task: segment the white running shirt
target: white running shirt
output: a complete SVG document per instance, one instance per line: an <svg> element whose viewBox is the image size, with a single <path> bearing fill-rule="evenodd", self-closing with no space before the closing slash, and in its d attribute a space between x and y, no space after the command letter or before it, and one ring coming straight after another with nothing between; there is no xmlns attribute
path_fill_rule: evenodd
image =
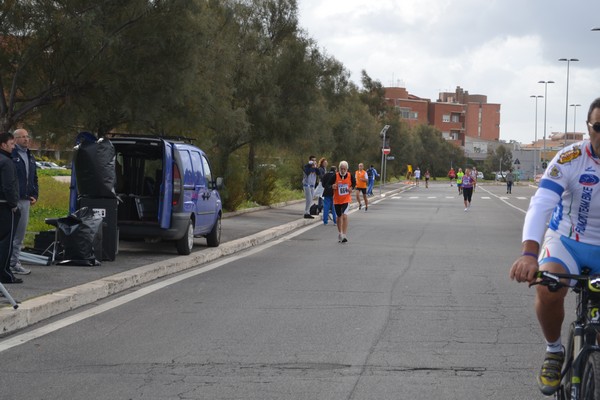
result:
<svg viewBox="0 0 600 400"><path fill-rule="evenodd" d="M539 187L531 201L525 219L522 240L534 240L541 245L546 228L546 223L549 219L548 228L555 231L561 235L580 242L600 246L600 159L594 153L589 140L585 140L566 147L557 153L542 176Z"/></svg>

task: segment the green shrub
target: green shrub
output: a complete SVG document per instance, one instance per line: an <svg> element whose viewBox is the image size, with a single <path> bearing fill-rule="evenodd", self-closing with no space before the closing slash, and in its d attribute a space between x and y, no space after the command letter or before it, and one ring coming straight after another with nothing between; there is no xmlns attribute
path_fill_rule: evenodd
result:
<svg viewBox="0 0 600 400"><path fill-rule="evenodd" d="M275 170L271 168L259 168L254 174L252 178L252 188L250 191L252 198L258 205L268 205L273 203L273 197L276 186L277 178Z"/></svg>
<svg viewBox="0 0 600 400"><path fill-rule="evenodd" d="M229 167L224 177L224 186L220 193L222 197L224 210L229 211L235 211L247 200L246 185L245 178L248 174L246 169L237 157L231 157L230 160Z"/></svg>

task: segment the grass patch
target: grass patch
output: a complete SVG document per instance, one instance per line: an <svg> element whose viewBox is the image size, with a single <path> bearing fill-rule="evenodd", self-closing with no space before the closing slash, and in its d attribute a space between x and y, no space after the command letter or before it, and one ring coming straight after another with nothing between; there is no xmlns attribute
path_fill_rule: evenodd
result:
<svg viewBox="0 0 600 400"><path fill-rule="evenodd" d="M56 218L68 216L69 200L69 183L57 181L54 177L55 173L46 174L46 172L51 170L38 170L39 196L38 202L30 208L30 216L27 228L27 232L24 243L26 247L33 247L35 234L39 232L53 229L53 227L45 223L45 218Z"/></svg>

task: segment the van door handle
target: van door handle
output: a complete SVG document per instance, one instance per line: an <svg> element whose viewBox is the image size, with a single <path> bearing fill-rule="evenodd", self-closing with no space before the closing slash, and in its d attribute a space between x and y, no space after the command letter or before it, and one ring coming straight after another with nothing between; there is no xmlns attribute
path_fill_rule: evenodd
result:
<svg viewBox="0 0 600 400"><path fill-rule="evenodd" d="M209 199L211 197L211 193L210 192L206 192L202 194L202 198L205 200Z"/></svg>

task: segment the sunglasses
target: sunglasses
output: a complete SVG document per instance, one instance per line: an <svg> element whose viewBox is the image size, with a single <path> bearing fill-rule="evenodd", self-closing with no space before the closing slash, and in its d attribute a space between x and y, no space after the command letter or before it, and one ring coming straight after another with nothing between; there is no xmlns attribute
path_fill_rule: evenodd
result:
<svg viewBox="0 0 600 400"><path fill-rule="evenodd" d="M600 133L600 122L596 122L592 124L593 123L587 122L587 125L593 129L596 133Z"/></svg>

